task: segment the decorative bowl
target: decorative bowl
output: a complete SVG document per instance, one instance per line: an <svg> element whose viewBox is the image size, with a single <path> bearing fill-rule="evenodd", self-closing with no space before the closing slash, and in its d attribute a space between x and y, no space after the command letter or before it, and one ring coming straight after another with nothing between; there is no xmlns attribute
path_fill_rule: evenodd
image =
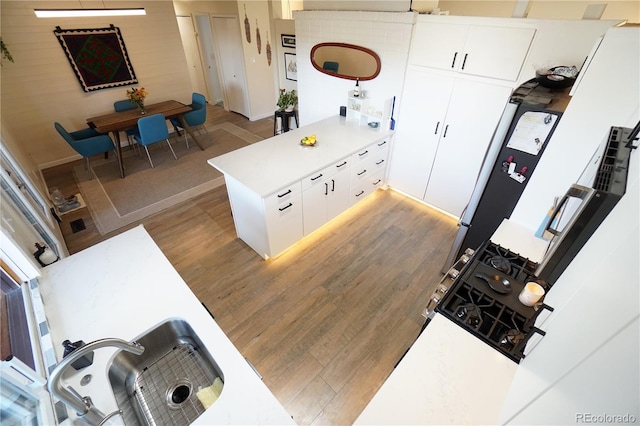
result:
<svg viewBox="0 0 640 426"><path fill-rule="evenodd" d="M577 70L573 67L566 67L555 67L548 69L541 69L536 71L536 80L541 86L552 89L564 89L570 87L575 83L577 75Z"/></svg>

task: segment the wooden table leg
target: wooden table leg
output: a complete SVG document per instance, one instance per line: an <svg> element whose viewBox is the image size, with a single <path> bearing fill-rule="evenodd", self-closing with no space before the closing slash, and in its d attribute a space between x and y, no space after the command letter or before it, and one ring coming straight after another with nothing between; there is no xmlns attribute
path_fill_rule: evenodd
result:
<svg viewBox="0 0 640 426"><path fill-rule="evenodd" d="M120 132L118 131L114 131L113 134L114 136L117 153L117 159L119 166L120 174L121 178L125 178L121 146L120 136Z"/></svg>
<svg viewBox="0 0 640 426"><path fill-rule="evenodd" d="M198 145L201 150L205 150L205 149L200 142L196 137L191 127L187 124L182 115L178 116L178 118L182 126L185 130L192 138L197 145Z"/></svg>

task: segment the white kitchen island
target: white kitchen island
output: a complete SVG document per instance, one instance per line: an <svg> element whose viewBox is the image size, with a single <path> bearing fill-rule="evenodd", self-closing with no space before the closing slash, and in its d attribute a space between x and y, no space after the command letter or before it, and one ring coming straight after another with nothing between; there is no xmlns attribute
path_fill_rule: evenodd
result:
<svg viewBox="0 0 640 426"><path fill-rule="evenodd" d="M224 173L237 235L264 258L273 257L359 201L384 184L392 133L385 129L374 129L337 115L208 160L209 164ZM307 147L300 145L301 138L313 134L317 137L317 146Z"/></svg>
<svg viewBox="0 0 640 426"><path fill-rule="evenodd" d="M44 268L40 286L57 359L62 360L63 340L91 342L103 338L118 338L131 341L169 319L180 318L189 323L222 371L224 378L224 386L219 399L192 424L266 424L279 425L295 423L192 292L141 225ZM105 413L111 413L118 408L107 378L107 366L116 349L104 348L94 351L93 364L79 371L68 369L64 380L81 394L90 396L96 407ZM83 386L79 381L89 373L92 377L90 383Z"/></svg>

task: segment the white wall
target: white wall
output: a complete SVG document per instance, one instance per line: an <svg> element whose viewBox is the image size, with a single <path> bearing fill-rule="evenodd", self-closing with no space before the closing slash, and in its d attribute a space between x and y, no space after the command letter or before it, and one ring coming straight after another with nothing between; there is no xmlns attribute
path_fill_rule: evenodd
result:
<svg viewBox="0 0 640 426"><path fill-rule="evenodd" d="M286 79L285 69L284 52L296 54L296 48L284 47L283 48L281 36L282 34L295 35L295 22L291 19L277 19L274 21L275 33L275 47L274 60L277 65L277 89L281 88L288 91L297 90L297 81L290 80Z"/></svg>
<svg viewBox="0 0 640 426"><path fill-rule="evenodd" d="M411 37L412 27L416 14L412 12L402 13L384 12L295 11L294 16L296 33L298 72L299 109L301 125L307 124L338 113L340 105L346 105L348 93L355 85L353 80L342 79L326 75L313 68L310 59L310 51L315 44L323 42L342 42L366 47L377 53L380 57L382 65L380 74L373 80L361 82L361 87L374 105L384 106L384 102L401 93Z"/></svg>
<svg viewBox="0 0 640 426"><path fill-rule="evenodd" d="M274 77L274 70L277 66L273 56L270 66L267 59L266 50L267 41L271 44L272 52L274 52L275 37L271 25L271 16L268 1L249 1L245 2L238 2L239 21L245 61L247 85L249 96L250 120L255 120L272 116L276 108L274 98L276 91ZM247 42L245 31L245 16L248 20L251 36L251 43ZM258 49L256 32L259 28L262 48Z"/></svg>

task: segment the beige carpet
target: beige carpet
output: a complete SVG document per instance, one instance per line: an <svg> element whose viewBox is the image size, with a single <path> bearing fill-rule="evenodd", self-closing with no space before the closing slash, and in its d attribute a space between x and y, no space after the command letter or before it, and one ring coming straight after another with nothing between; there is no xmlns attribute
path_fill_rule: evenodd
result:
<svg viewBox="0 0 640 426"><path fill-rule="evenodd" d="M177 139L171 135L170 141L179 160L174 159L166 143L162 142L154 144L149 147L155 168L151 168L144 149L139 156L127 147L123 147L123 154L125 169L125 178L121 180L116 160L92 160L93 179L89 181L89 175L83 165L74 167L74 176L99 232L105 234L208 191L225 183L222 174L208 164L206 160L262 140L261 137L229 123L225 123L207 127L208 133L202 131L198 137L205 149L203 152L189 137L190 149L186 149L183 135Z"/></svg>

